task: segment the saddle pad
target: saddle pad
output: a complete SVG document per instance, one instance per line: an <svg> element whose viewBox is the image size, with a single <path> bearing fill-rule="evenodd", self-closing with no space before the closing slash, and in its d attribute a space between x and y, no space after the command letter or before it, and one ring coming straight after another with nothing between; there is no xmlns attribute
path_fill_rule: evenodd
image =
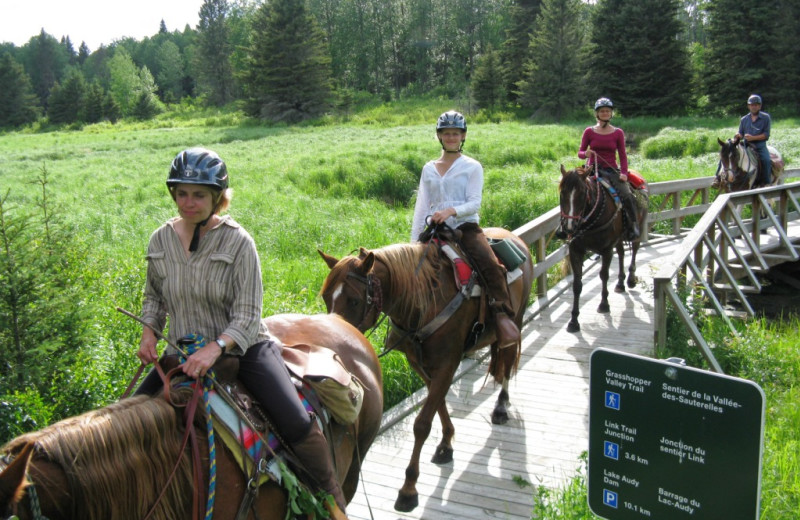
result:
<svg viewBox="0 0 800 520"><path fill-rule="evenodd" d="M267 437L268 450L264 450L261 436L240 419L237 413L230 406L213 388L209 393L209 403L212 413L212 420L215 433L229 450L245 475L249 477L254 463L260 462L262 453L265 455L266 465L266 471L259 474L258 486L269 480L280 482L281 478L278 469L278 465L273 455L281 448L279 440L271 431ZM313 408L299 389L298 395L307 411L313 412Z"/></svg>
<svg viewBox="0 0 800 520"><path fill-rule="evenodd" d="M522 276L523 272L521 268L516 269L506 273L506 280L508 285L510 285ZM481 285L475 284L469 297L477 297L482 294L482 290Z"/></svg>

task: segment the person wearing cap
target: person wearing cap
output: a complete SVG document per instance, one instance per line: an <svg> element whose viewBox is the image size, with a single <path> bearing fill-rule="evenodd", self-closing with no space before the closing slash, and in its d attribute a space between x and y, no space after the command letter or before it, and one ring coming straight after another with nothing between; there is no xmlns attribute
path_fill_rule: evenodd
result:
<svg viewBox="0 0 800 520"><path fill-rule="evenodd" d="M512 319L514 312L509 295L504 269L497 260L479 223L479 212L482 198L483 180L483 169L480 162L462 153L467 133L466 119L458 111L448 111L439 116L436 127L436 135L442 147L440 158L425 163L422 170L412 224L411 241L417 242L428 221L437 224L444 223L461 232L460 245L486 283L485 289L489 297L489 306L495 321L498 349L517 345L521 339L519 328Z"/></svg>
<svg viewBox="0 0 800 520"><path fill-rule="evenodd" d="M625 239L631 241L638 239L640 235L640 230L637 218L636 203L628 183L628 165L625 136L623 130L610 124L613 117L614 106L612 101L606 97L601 97L595 103L594 107L596 124L585 129L583 133L578 153L578 158L586 160L586 166L590 168L596 168L598 175L607 179L619 196L626 219ZM559 238L566 238L566 234L560 227L555 234ZM619 166L616 160L619 156Z"/></svg>
<svg viewBox="0 0 800 520"><path fill-rule="evenodd" d="M137 356L145 365L159 361L156 332L164 330L169 316L168 340L170 344L183 344L189 337L197 348L180 367L187 376L200 379L224 355L237 356L239 361L238 378L267 412L281 435L290 445L303 466L324 490L332 495L340 511L334 509L334 517L342 517L346 503L335 474L328 444L319 426L302 405L281 354L281 343L271 335L262 319L263 291L260 262L254 241L247 231L229 215L221 215L229 207L232 195L226 163L214 152L204 148L189 148L179 153L172 162L166 184L179 213L153 232L147 248L147 271L142 309L143 331ZM152 369L137 390L137 394L156 394L163 386L158 373ZM176 349L168 345L164 355L177 354Z"/></svg>
<svg viewBox="0 0 800 520"><path fill-rule="evenodd" d="M768 113L761 111L762 99L758 94L753 94L748 97L747 104L750 112L741 118L738 131L734 138L737 140L743 139L756 150L760 158L761 166L761 176L759 184L763 186L771 185L772 179L772 160L767 145L770 136L771 122L771 118Z"/></svg>

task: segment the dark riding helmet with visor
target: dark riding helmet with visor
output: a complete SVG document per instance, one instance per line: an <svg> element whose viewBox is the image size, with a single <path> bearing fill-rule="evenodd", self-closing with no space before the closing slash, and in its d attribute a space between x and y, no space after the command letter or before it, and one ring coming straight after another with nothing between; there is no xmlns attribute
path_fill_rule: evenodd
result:
<svg viewBox="0 0 800 520"><path fill-rule="evenodd" d="M169 188L181 183L188 184L206 185L220 192L228 188L228 175L225 163L215 152L201 147L187 149L179 153L172 162L166 183Z"/></svg>
<svg viewBox="0 0 800 520"><path fill-rule="evenodd" d="M614 105L610 99L606 97L601 97L595 102L594 106L594 110L597 116L598 109L599 110L602 108L608 108L612 111L611 116L608 120L601 120L604 124L603 126L608 123L613 116Z"/></svg>
<svg viewBox="0 0 800 520"><path fill-rule="evenodd" d="M179 153L172 162L166 183L171 194L175 198L175 188L180 184L190 184L207 186L215 190L214 207L210 215L195 226L189 251L194 252L198 248L200 230L216 212L223 197L223 193L228 187L228 175L225 163L215 152L201 147L193 147Z"/></svg>
<svg viewBox="0 0 800 520"><path fill-rule="evenodd" d="M762 99L759 95L753 94L751 95L750 95L747 101L747 104L762 104Z"/></svg>
<svg viewBox="0 0 800 520"><path fill-rule="evenodd" d="M466 138L467 126L464 116L459 112L451 110L443 113L438 118L436 126L436 132L438 134L445 129L460 129L462 132L462 137L461 144L458 151L444 150L447 152L457 153L461 151ZM440 143L444 146L440 137L439 139Z"/></svg>

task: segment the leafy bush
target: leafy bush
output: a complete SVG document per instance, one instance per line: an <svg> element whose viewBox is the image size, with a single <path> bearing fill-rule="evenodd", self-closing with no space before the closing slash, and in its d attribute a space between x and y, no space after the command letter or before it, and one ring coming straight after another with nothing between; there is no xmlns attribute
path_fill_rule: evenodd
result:
<svg viewBox="0 0 800 520"><path fill-rule="evenodd" d="M641 145L641 153L645 158L654 159L674 157L695 157L719 151L716 134L712 135L711 131L702 128L691 130L682 130L668 127L661 130L656 136L646 139Z"/></svg>

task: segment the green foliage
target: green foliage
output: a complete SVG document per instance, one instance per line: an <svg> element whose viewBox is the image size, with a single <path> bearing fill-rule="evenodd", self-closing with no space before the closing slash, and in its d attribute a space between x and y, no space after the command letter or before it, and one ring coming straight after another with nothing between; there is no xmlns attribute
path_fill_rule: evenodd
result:
<svg viewBox="0 0 800 520"><path fill-rule="evenodd" d="M677 37L682 31L677 18L678 0L600 0L595 11L591 40L593 44L591 75L593 98L603 95L611 97L615 104L627 115L666 115L684 112L690 104L690 81L687 50Z"/></svg>
<svg viewBox="0 0 800 520"><path fill-rule="evenodd" d="M584 102L585 91L583 77L585 64L580 61L586 42L583 25L577 22L585 18L583 3L579 0L543 0L530 42L529 57L525 65L525 75L517 84L519 91L519 100L522 106L532 111L536 117L547 117L559 120L572 113Z"/></svg>
<svg viewBox="0 0 800 520"><path fill-rule="evenodd" d="M331 97L330 60L323 33L307 8L304 0L277 0L263 5L256 12L253 22L254 36L249 51L248 68L242 77L247 96L247 112L253 116L277 122L294 123L321 115L327 107Z"/></svg>
<svg viewBox="0 0 800 520"><path fill-rule="evenodd" d="M594 520L599 518L590 511L587 500L586 481L586 474L588 459L588 452L583 452L579 459L579 466L576 470L576 476L569 481L564 487L554 490L549 489L543 486L538 487L534 496L534 507L531 518L538 520Z"/></svg>
<svg viewBox="0 0 800 520"><path fill-rule="evenodd" d="M506 96L501 84L497 80L501 75L501 70L498 55L490 48L485 55L481 57L472 80L472 94L475 99L476 103L480 108L493 109L497 106L503 104Z"/></svg>
<svg viewBox="0 0 800 520"><path fill-rule="evenodd" d="M656 135L645 140L641 145L640 149L643 156L648 159L654 159L674 157L695 157L719 151L719 145L716 140L718 135L706 128L699 128L691 130L684 130L666 127Z"/></svg>
<svg viewBox="0 0 800 520"><path fill-rule="evenodd" d="M519 82L524 79L525 66L529 59L529 50L531 30L535 25L542 1L538 0L513 0L508 10L509 14L509 21L506 31L505 39L500 50L501 67L503 72L502 76L504 89L510 101L516 101Z"/></svg>
<svg viewBox="0 0 800 520"><path fill-rule="evenodd" d="M234 99L234 75L230 60L233 50L227 19L230 7L226 0L204 0L199 12L199 18L197 40L197 54L194 61L194 66L197 73L198 87L212 105L223 106Z"/></svg>
<svg viewBox="0 0 800 520"><path fill-rule="evenodd" d="M63 86L57 83L51 89L49 98L48 117L50 122L58 124L65 123L73 123L82 120L86 110L86 99L88 87L85 80L80 72L76 70L68 75L64 81Z"/></svg>
<svg viewBox="0 0 800 520"><path fill-rule="evenodd" d="M284 520L290 520L301 515L308 517L321 519L330 518L330 515L324 505L324 501L333 501L333 497L321 491L320 496L316 496L305 486L299 481L294 473L289 470L283 461L279 461L279 470L281 477L281 485L287 492L287 512Z"/></svg>
<svg viewBox="0 0 800 520"><path fill-rule="evenodd" d="M31 81L21 65L14 60L10 53L3 53L0 57L0 127L19 126L35 121L40 114L41 110L36 96L32 89Z"/></svg>

